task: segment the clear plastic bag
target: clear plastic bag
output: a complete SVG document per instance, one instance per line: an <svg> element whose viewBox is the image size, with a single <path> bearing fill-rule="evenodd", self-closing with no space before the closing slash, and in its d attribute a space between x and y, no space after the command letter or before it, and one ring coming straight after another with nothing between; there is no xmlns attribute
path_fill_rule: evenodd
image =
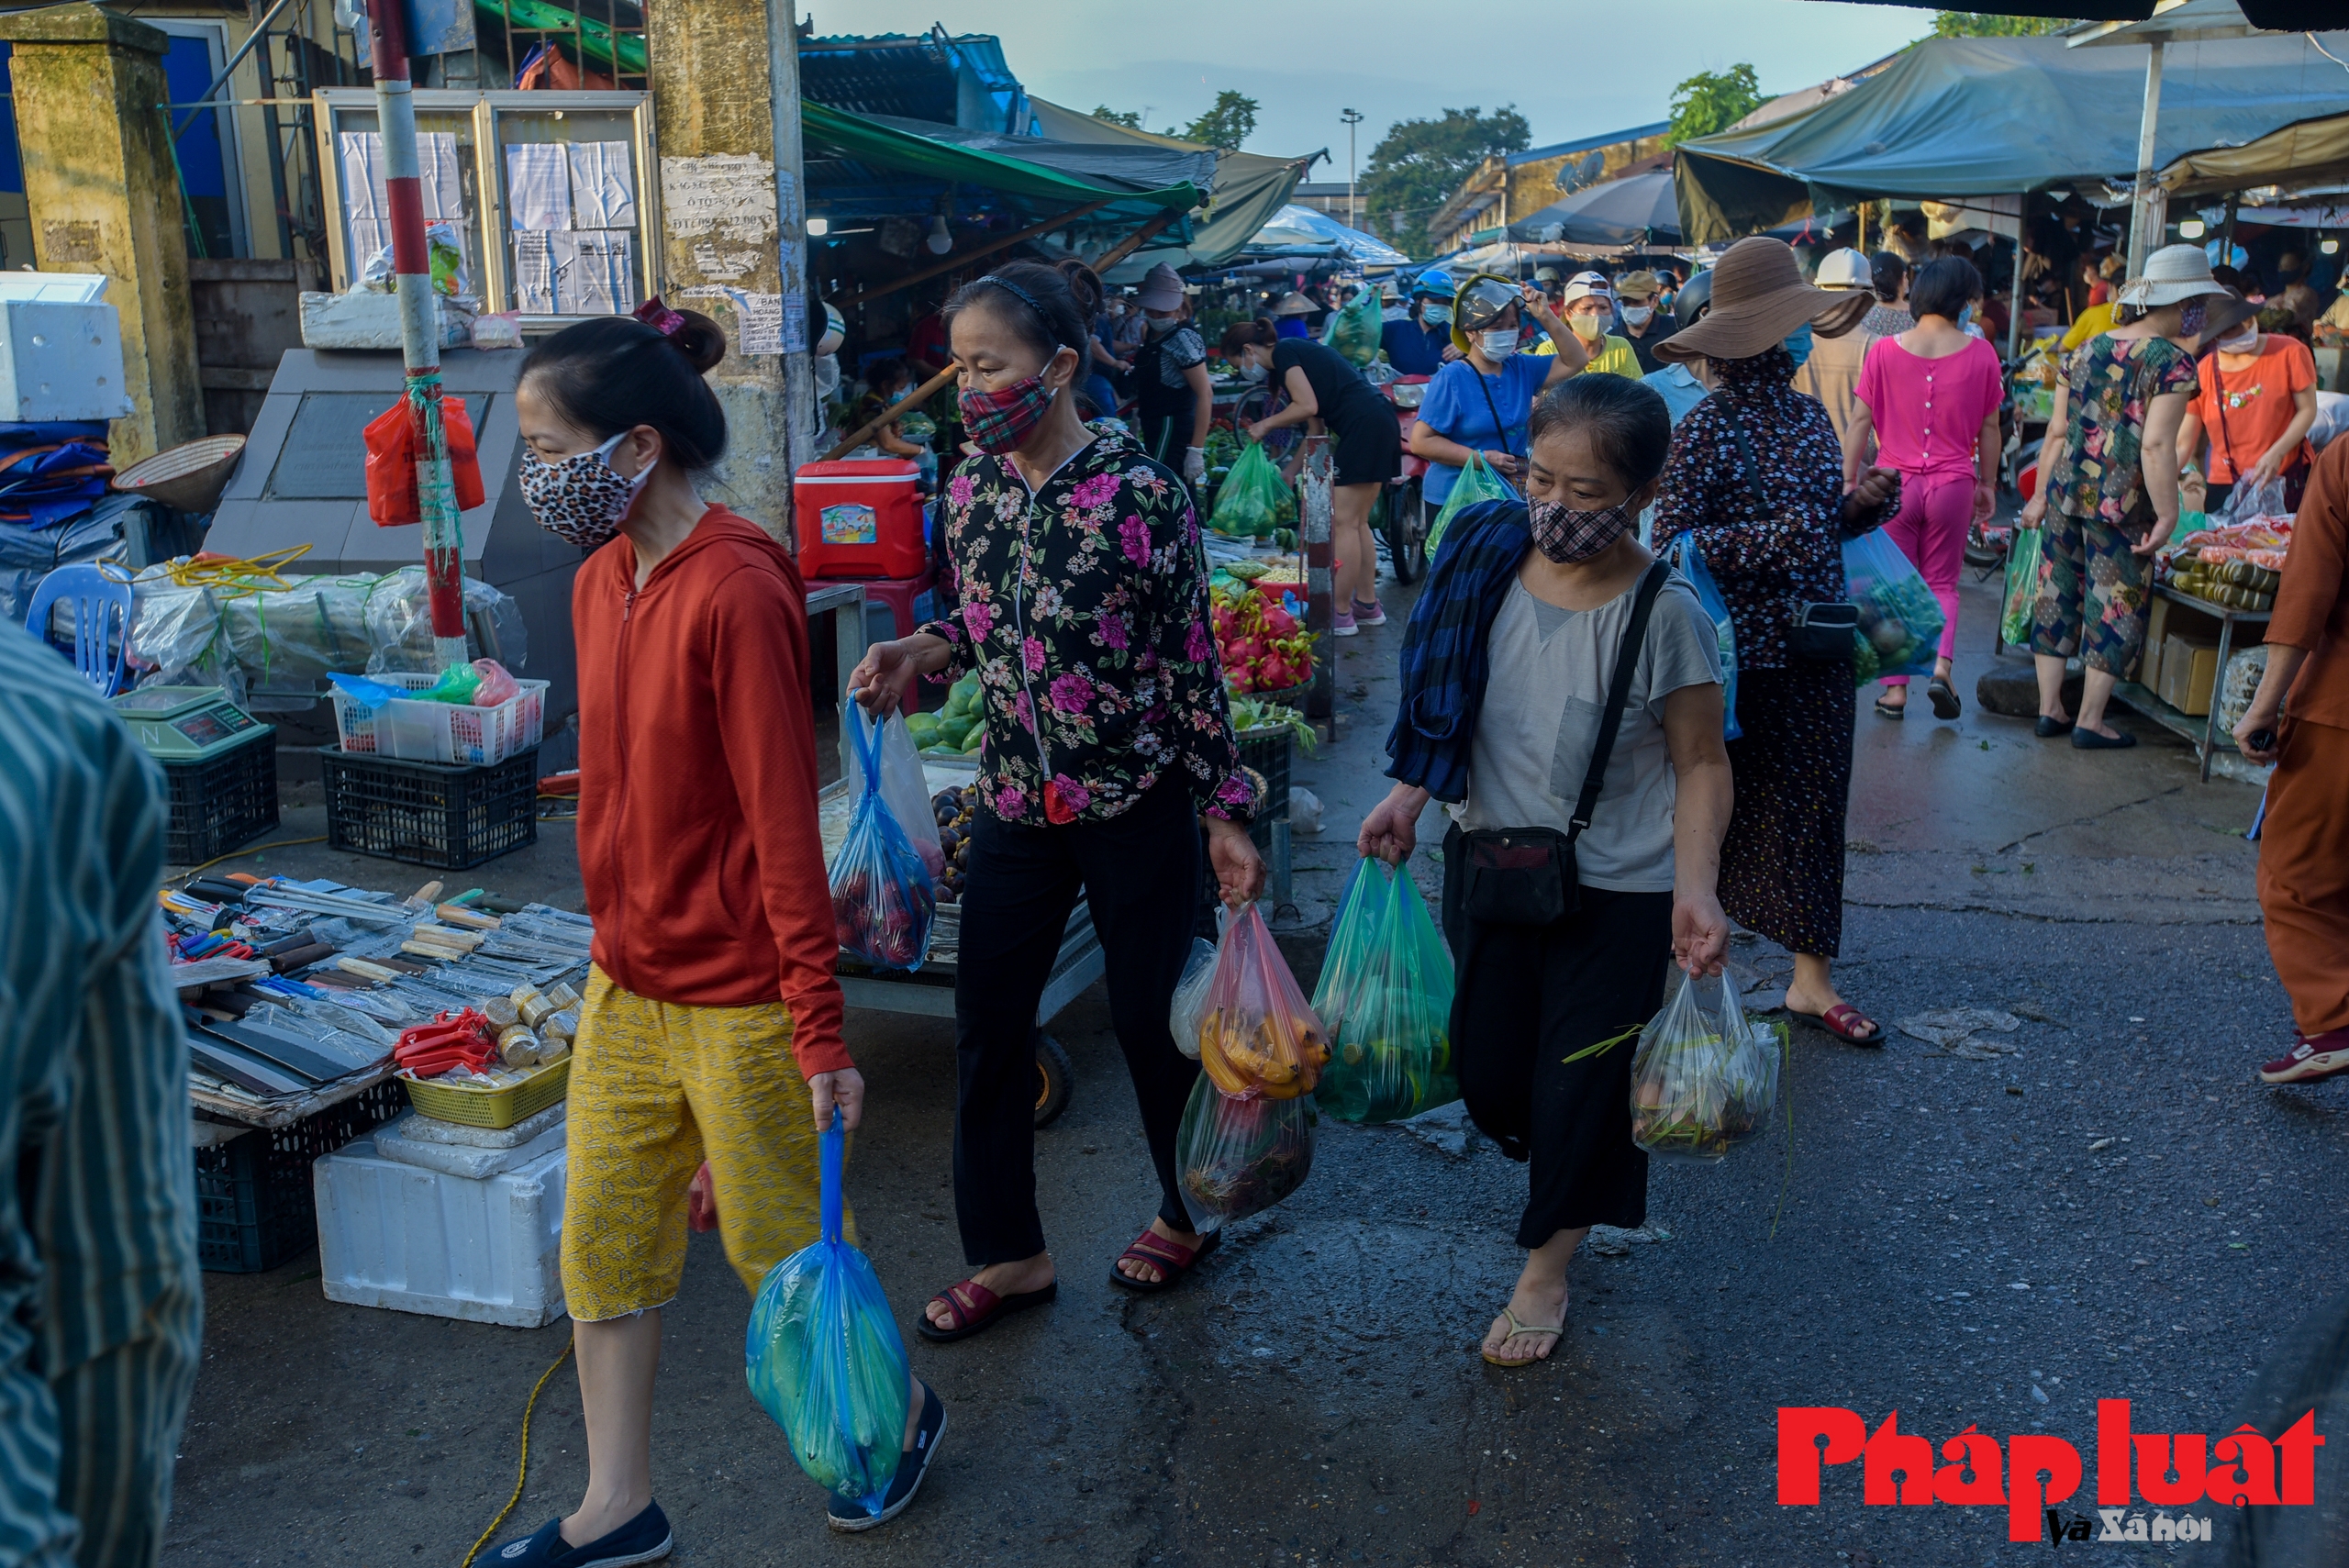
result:
<svg viewBox="0 0 2349 1568"><path fill-rule="evenodd" d="M1170 1009L1170 1031L1179 1052L1196 1061L1200 1051L1200 1034L1207 1000L1217 966L1218 948L1203 939L1195 938L1191 952L1174 991Z"/></svg>
<svg viewBox="0 0 2349 1568"><path fill-rule="evenodd" d="M1372 857L1358 862L1332 929L1330 954L1313 998L1313 1008L1329 1025L1332 1057L1315 1091L1323 1108L1341 1120L1368 1124L1399 1120L1461 1098L1453 1067L1449 1026L1455 983L1451 957L1408 873Z"/></svg>
<svg viewBox="0 0 2349 1568"><path fill-rule="evenodd" d="M1256 906L1252 904L1230 921L1218 946L1218 960L1199 1031L1199 1058L1208 1074L1226 1095L1286 1099L1311 1093L1331 1055L1325 1028L1302 994Z"/></svg>
<svg viewBox="0 0 2349 1568"><path fill-rule="evenodd" d="M944 871L945 856L927 778L914 740L902 713L893 713L877 726L876 744L881 800L922 860L933 881ZM852 748L845 776L850 794L858 795L863 791L863 748Z"/></svg>
<svg viewBox="0 0 2349 1568"><path fill-rule="evenodd" d="M1847 580L1847 597L1858 606L1858 656L1854 665L1856 684L1894 675L1930 676L1933 672L1944 620L1943 609L1920 573L1892 540L1877 529L1843 541L1842 550Z"/></svg>
<svg viewBox="0 0 2349 1568"><path fill-rule="evenodd" d="M430 621L428 589L422 566L406 566L373 581L366 589L363 610L368 645L373 650L365 665L366 673L436 672L440 668ZM511 595L483 581L467 577L462 584L468 633L474 654L496 660L513 673L527 671L527 639L518 604Z"/></svg>
<svg viewBox="0 0 2349 1568"><path fill-rule="evenodd" d="M907 1352L880 1284L866 1255L842 1240L845 1137L836 1115L832 1127L820 1134L821 1229L819 1240L774 1265L760 1286L746 1336L746 1373L751 1392L785 1433L802 1471L833 1495L878 1515L898 1464L911 1387Z"/></svg>
<svg viewBox="0 0 2349 1568"><path fill-rule="evenodd" d="M1310 1171L1317 1112L1310 1096L1277 1099L1224 1094L1205 1072L1196 1082L1178 1130L1176 1159L1183 1198L1194 1228L1204 1232L1273 1207L1300 1187Z"/></svg>
<svg viewBox="0 0 2349 1568"><path fill-rule="evenodd" d="M2037 598L2043 533L2040 528L2017 528L2013 533L2007 559L2000 632L2001 641L2009 646L2021 647L2029 645Z"/></svg>
<svg viewBox="0 0 2349 1568"><path fill-rule="evenodd" d="M1737 740L1743 733L1736 717L1738 662L1734 626L1726 600L1690 535L1683 534L1675 539L1666 555L1672 566L1687 581L1714 628L1723 676L1724 740Z"/></svg>
<svg viewBox="0 0 2349 1568"><path fill-rule="evenodd" d="M1431 559L1453 517L1469 506L1486 501L1519 499L1517 494L1480 455L1472 451L1469 462L1463 469L1429 529L1425 550Z"/></svg>
<svg viewBox="0 0 2349 1568"><path fill-rule="evenodd" d="M838 940L844 953L879 969L916 970L928 956L935 913L935 880L912 838L884 795L877 730L859 706L852 705L850 726L863 780L841 845L830 869L829 879ZM915 818L932 827L931 849L935 852L934 819L923 793Z"/></svg>
<svg viewBox="0 0 2349 1568"><path fill-rule="evenodd" d="M2247 523L2261 517L2292 515L2286 504L2286 482L2280 475L2261 484L2235 484L2220 515L2210 520L2214 525L2222 527Z"/></svg>
<svg viewBox="0 0 2349 1568"><path fill-rule="evenodd" d="M1631 1068L1631 1110L1634 1142L1653 1156L1701 1163L1718 1162L1732 1149L1764 1135L1776 1099L1783 1047L1774 1028L1748 1021L1739 1003L1734 983L1726 976L1709 979L1684 975L1673 996L1642 1033ZM1709 1009L1699 998L1707 993L1715 997Z"/></svg>

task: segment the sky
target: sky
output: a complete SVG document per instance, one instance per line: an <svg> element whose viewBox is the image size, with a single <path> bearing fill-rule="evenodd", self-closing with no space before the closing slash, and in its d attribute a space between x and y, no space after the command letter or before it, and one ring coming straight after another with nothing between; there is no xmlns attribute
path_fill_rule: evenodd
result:
<svg viewBox="0 0 2349 1568"><path fill-rule="evenodd" d="M941 22L950 33L996 33L1013 72L1032 94L1075 109L1146 109L1148 129L1174 130L1210 105L1219 89L1238 88L1262 105L1248 150L1286 156L1328 148L1333 161L1315 167L1313 180L1347 178L1347 134L1339 111L1360 110L1355 158L1364 163L1389 124L1453 107L1515 106L1529 120L1535 147L1666 119L1672 87L1693 73L1751 61L1766 93L1790 92L1867 63L1931 31L1930 11L1819 0L1291 0L1275 7L1219 0L1139 6L1132 0L800 0L818 34L919 33Z"/></svg>

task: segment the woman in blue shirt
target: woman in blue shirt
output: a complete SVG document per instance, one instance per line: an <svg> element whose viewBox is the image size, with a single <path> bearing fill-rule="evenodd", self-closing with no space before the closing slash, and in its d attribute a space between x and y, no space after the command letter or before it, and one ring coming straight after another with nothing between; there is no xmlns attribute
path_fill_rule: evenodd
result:
<svg viewBox="0 0 2349 1568"><path fill-rule="evenodd" d="M1442 366L1429 385L1410 433L1409 450L1431 463L1422 482L1425 501L1440 508L1475 451L1512 484L1518 484L1532 400L1543 387L1582 371L1588 352L1553 311L1538 289L1486 275L1470 279L1455 300L1452 338L1466 357ZM1555 350L1551 357L1520 353L1527 316L1539 325Z"/></svg>

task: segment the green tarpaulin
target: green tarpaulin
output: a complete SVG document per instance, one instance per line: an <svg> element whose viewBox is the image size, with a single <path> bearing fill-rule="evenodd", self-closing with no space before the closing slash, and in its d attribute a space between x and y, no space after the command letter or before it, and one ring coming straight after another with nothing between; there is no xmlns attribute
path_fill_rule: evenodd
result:
<svg viewBox="0 0 2349 1568"><path fill-rule="evenodd" d="M1189 244L1179 256L1163 249L1132 258L1111 272L1112 282L1131 282L1142 269L1165 260L1179 267L1219 265L1238 254L1286 204L1303 175L1307 161L1210 150L1174 138L1155 135L1099 119L1031 96L1030 102L1042 134L1058 141L1153 146L1176 150L1213 153L1217 161L1212 203L1195 218Z"/></svg>
<svg viewBox="0 0 2349 1568"><path fill-rule="evenodd" d="M2138 47L2069 49L2061 38L1980 39L1924 39L1874 77L1795 117L1690 141L1678 148L1674 174L1684 234L1690 244L1725 241L1798 218L1814 209L1881 197L1923 200L2021 192L2130 178L2135 167L2147 53ZM2297 121L2340 109L2349 78L2301 34L2170 46L2165 54L2154 166L2161 167L2192 150L2242 146ZM2349 51L2349 35L2325 34L2321 41L2337 55Z"/></svg>
<svg viewBox="0 0 2349 1568"><path fill-rule="evenodd" d="M1169 208L1183 213L1201 204L1202 194L1186 181L1139 191L1122 181L1099 183L985 149L900 128L909 121L889 126L803 99L803 137L810 155L827 151L874 170L914 175L949 183L964 183L1028 198L1051 210L1065 210L1108 197L1109 206L1092 215L1093 221L1146 218Z"/></svg>

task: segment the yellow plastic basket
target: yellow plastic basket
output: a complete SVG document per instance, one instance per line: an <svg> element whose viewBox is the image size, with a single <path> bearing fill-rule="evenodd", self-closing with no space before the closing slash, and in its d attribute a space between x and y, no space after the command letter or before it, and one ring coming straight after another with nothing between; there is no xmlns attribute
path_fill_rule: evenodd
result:
<svg viewBox="0 0 2349 1568"><path fill-rule="evenodd" d="M530 1069L518 1082L494 1088L474 1084L414 1079L404 1071L398 1074L417 1112L449 1122L493 1129L505 1129L564 1097L573 1058L567 1055L556 1062Z"/></svg>

